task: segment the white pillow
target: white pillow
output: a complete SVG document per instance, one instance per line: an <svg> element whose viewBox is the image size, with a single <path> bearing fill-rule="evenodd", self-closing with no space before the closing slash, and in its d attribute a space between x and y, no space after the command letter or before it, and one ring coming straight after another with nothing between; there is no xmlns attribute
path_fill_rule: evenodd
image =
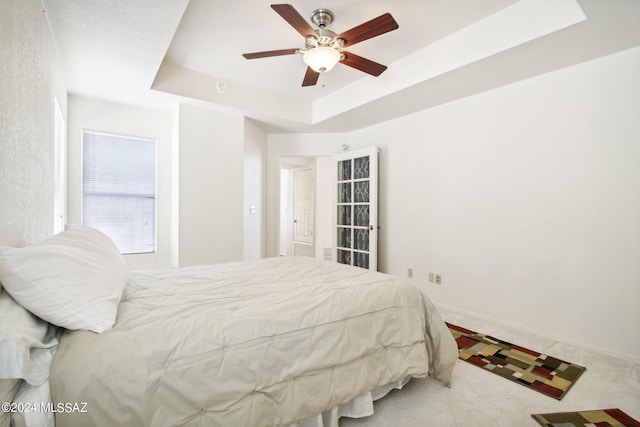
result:
<svg viewBox="0 0 640 427"><path fill-rule="evenodd" d="M53 324L74 330L89 330L99 333L112 327L115 323L117 308L127 281L128 271L122 256L113 242L101 232L92 228L81 226L68 229L38 244L22 248L4 247L0 248L0 281L9 294L20 304L37 316Z"/></svg>

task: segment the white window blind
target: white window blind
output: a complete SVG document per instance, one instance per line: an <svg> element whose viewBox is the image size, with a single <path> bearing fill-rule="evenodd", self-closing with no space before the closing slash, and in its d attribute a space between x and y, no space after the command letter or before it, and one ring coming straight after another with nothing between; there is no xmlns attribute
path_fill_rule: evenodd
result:
<svg viewBox="0 0 640 427"><path fill-rule="evenodd" d="M147 139L83 130L83 206L82 217L83 224L101 230L113 240L123 254L151 253L156 251L156 141Z"/></svg>

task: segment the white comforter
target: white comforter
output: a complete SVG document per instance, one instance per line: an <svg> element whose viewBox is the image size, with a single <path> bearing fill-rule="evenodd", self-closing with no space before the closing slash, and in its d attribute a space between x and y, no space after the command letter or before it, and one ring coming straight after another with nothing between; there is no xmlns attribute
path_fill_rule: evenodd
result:
<svg viewBox="0 0 640 427"><path fill-rule="evenodd" d="M53 362L50 380L53 403L86 403L85 412L63 411L56 414L56 426L278 426L300 421L355 398L379 386L409 377L432 376L448 384L457 356L457 348L450 333L430 301L414 286L391 276L325 261L285 257L249 262L132 273L119 309L115 328L100 334L83 331L65 333Z"/></svg>

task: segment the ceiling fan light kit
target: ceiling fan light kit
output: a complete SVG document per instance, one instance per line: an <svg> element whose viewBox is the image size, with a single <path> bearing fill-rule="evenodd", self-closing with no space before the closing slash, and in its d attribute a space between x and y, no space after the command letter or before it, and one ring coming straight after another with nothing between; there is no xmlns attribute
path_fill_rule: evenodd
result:
<svg viewBox="0 0 640 427"><path fill-rule="evenodd" d="M312 49L305 51L303 59L305 63L315 71L321 73L330 71L341 59L341 55L339 51L334 48L326 46L319 46Z"/></svg>
<svg viewBox="0 0 640 427"><path fill-rule="evenodd" d="M316 84L320 73L325 73L329 71L339 62L374 76L379 76L387 67L362 57L340 50L343 48L380 35L398 28L398 24L389 13L382 15L338 35L325 27L333 22L335 15L328 9L316 9L311 16L311 22L319 28L314 30L301 15L290 4L275 4L270 6L297 31L305 38L305 49L288 49L242 54L247 59L253 59L299 53L303 53L303 60L308 67L301 86L312 86Z"/></svg>

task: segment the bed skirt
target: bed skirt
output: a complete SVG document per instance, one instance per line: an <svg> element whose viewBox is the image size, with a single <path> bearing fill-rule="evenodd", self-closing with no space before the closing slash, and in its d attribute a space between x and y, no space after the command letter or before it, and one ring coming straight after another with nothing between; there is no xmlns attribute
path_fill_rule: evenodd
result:
<svg viewBox="0 0 640 427"><path fill-rule="evenodd" d="M409 382L410 376L402 380L380 386L373 390L350 401L325 411L317 416L306 419L298 423L289 424L288 427L339 427L339 418L343 417L356 418L363 418L374 414L374 401L386 396L392 389L401 389Z"/></svg>

